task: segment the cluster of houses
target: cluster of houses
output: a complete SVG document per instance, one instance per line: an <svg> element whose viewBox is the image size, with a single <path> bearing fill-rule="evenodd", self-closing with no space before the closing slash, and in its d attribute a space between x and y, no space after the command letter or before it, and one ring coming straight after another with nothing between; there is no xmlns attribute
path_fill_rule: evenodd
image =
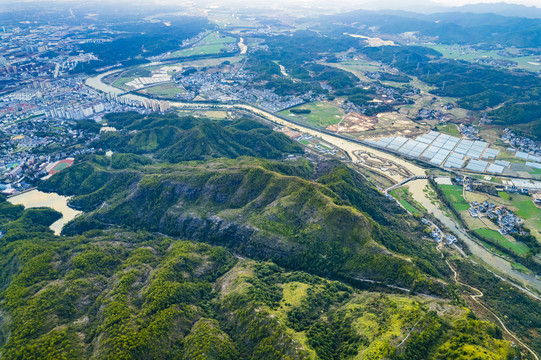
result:
<svg viewBox="0 0 541 360"><path fill-rule="evenodd" d="M457 240L455 236L450 234L444 234L444 232L435 224L429 220L423 217L422 222L422 223L430 228L430 232L432 239L436 241L437 243L441 243L443 241L449 245L450 245L456 242Z"/></svg>
<svg viewBox="0 0 541 360"><path fill-rule="evenodd" d="M541 155L541 149L535 141L529 138L525 137L517 136L513 131L506 127L503 131L502 140L506 143L510 144L514 149L518 149L520 151L525 152L530 154Z"/></svg>
<svg viewBox="0 0 541 360"><path fill-rule="evenodd" d="M478 217L485 216L494 222L499 226L499 231L502 235L506 235L521 232L522 219L503 206L496 206L486 200L482 203L474 201L468 211L472 217Z"/></svg>
<svg viewBox="0 0 541 360"><path fill-rule="evenodd" d="M460 124L459 129L461 135L470 140L480 140L479 133L479 132L474 126L470 125L466 125Z"/></svg>

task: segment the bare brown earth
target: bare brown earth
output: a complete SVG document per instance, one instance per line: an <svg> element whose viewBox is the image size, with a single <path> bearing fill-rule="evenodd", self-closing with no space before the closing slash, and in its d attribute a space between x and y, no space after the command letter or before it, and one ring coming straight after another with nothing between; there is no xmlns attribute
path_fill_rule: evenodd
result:
<svg viewBox="0 0 541 360"><path fill-rule="evenodd" d="M327 126L326 129L334 132L353 133L364 132L370 130L374 130L375 126L378 122L377 118L364 115L357 112L350 112L337 124Z"/></svg>
<svg viewBox="0 0 541 360"><path fill-rule="evenodd" d="M387 112L377 114L377 124L375 125L373 130L366 131L361 133L357 133L356 136L362 139L371 138L378 138L388 136L403 136L409 138L414 138L430 131L430 126L426 125L422 125L413 121L403 114L395 112Z"/></svg>
<svg viewBox="0 0 541 360"><path fill-rule="evenodd" d="M293 139L303 135L303 133L295 130L293 130L287 127L281 126L283 127L275 127L274 129L275 131L279 131L283 133L287 136Z"/></svg>

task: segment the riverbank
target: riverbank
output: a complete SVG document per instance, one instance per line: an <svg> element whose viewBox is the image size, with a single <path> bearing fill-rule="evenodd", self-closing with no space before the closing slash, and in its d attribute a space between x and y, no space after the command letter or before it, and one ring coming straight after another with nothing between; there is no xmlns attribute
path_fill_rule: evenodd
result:
<svg viewBox="0 0 541 360"><path fill-rule="evenodd" d="M423 191L428 184L428 180L424 179L421 179L412 181L406 185L415 200L421 203L427 210L431 214L456 235L461 240L467 245L472 255L481 260L490 268L498 272L505 274L519 282L532 287L541 293L541 281L534 276L519 271L513 268L510 262L492 253L469 236L465 230L461 227L452 219L448 216L435 204L431 200L427 198L427 193Z"/></svg>

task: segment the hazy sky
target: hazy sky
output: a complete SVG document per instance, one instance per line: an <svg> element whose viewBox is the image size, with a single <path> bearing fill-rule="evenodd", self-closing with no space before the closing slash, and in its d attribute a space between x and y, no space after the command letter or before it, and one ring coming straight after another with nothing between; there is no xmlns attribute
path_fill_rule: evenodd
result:
<svg viewBox="0 0 541 360"><path fill-rule="evenodd" d="M541 0L276 0L269 2L271 3L275 2L285 4L301 4L312 3L339 6L346 3L350 7L357 7L361 8L365 4L370 4L371 7L387 6L389 4L397 4L393 7L401 8L406 7L411 4L417 6L427 4L435 5L458 6L467 4L488 3L508 3L519 4L529 6L535 6L541 8ZM43 2L86 3L87 1L106 2L117 2L123 3L132 1L136 3L177 4L190 3L194 4L203 3L210 3L226 4L230 3L241 4L269 4L268 0L55 0L0 0L0 3L7 1L8 3L21 4L31 2Z"/></svg>
<svg viewBox="0 0 541 360"><path fill-rule="evenodd" d="M498 0L437 0L433 2L441 3L445 5L454 6L467 4L478 3L490 3L503 2L521 4L531 6L541 6L541 0L504 0L506 1ZM404 2L407 3L407 0Z"/></svg>

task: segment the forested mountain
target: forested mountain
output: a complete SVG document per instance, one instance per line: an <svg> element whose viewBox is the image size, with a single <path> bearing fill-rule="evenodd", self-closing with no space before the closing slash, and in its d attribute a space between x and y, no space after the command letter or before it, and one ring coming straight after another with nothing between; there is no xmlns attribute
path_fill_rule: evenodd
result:
<svg viewBox="0 0 541 360"><path fill-rule="evenodd" d="M205 119L190 117L180 117L174 114L169 114L163 117L155 115L143 116L136 113L124 113L120 114L111 114L106 117L109 124L122 131L106 133L94 146L124 153L145 154L152 154L158 159L173 163L191 160L201 160L213 157L223 157L234 158L240 156L252 156L273 159L280 159L286 154L303 152L302 148L284 135L274 131L269 127L253 120L243 119L232 121L222 121L210 122Z"/></svg>
<svg viewBox="0 0 541 360"><path fill-rule="evenodd" d="M457 12L447 12L427 15L411 12L395 12L358 10L347 13L332 15L322 18L324 24L332 23L350 26L358 29L370 35L374 29L379 33L388 34L401 34L407 32L417 32L421 35L436 38L440 43L453 44L499 44L522 48L537 47L541 39L541 19L527 19L520 17L514 17L485 13L480 14Z"/></svg>
<svg viewBox="0 0 541 360"><path fill-rule="evenodd" d="M55 219L49 215L36 216L41 210L22 210L0 199L2 214L7 214L1 223L7 234L0 240L0 288L1 292L0 347L4 359L316 359L372 358L409 359L467 359L513 359L517 353L495 325L477 320L470 311L444 300L360 291L344 284L297 271L287 271L271 263L240 260L223 248L152 234L144 231L130 232L118 229L89 231L84 236L58 237L45 227Z"/></svg>
<svg viewBox="0 0 541 360"><path fill-rule="evenodd" d="M323 275L353 278L359 277L388 282L429 293L447 294L446 286L436 278L442 278L445 266L436 263L436 268L423 259L438 257L435 252L422 238L422 226L417 220L408 217L352 171L339 164L323 164L313 174L308 163L277 163L248 158L167 165L150 165L128 170L111 168L107 157L93 157L52 178L40 187L45 190L55 189L66 195L76 195L70 201L70 205L91 213L78 219L65 228L66 234L77 234L91 229L115 225L161 233L226 246L246 256L262 259L271 259L282 265ZM396 252L402 256L391 254L388 250ZM404 221L409 229L404 231Z"/></svg>
<svg viewBox="0 0 541 360"><path fill-rule="evenodd" d="M120 130L99 140L104 150L117 149L111 156L95 154L78 157L75 164L42 182L39 189L71 196L70 205L85 212L66 225L60 237L47 227L61 216L51 209L24 209L0 199L0 357L7 359L357 359L520 359L519 350L503 337L499 326L479 320L467 306L453 280L451 268L425 237L424 225L386 198L363 177L340 162L329 160L282 160L300 148L288 138L252 120L221 121L127 113L108 117L108 122ZM471 263L466 263L467 277L487 294L489 303L510 320L510 326L537 349L541 346L534 330L540 325L540 304ZM192 147L185 140L196 132L208 146ZM258 157L245 156L246 144L259 141ZM145 135L170 125L170 138ZM176 158L170 163L167 153L182 153L188 161Z"/></svg>

